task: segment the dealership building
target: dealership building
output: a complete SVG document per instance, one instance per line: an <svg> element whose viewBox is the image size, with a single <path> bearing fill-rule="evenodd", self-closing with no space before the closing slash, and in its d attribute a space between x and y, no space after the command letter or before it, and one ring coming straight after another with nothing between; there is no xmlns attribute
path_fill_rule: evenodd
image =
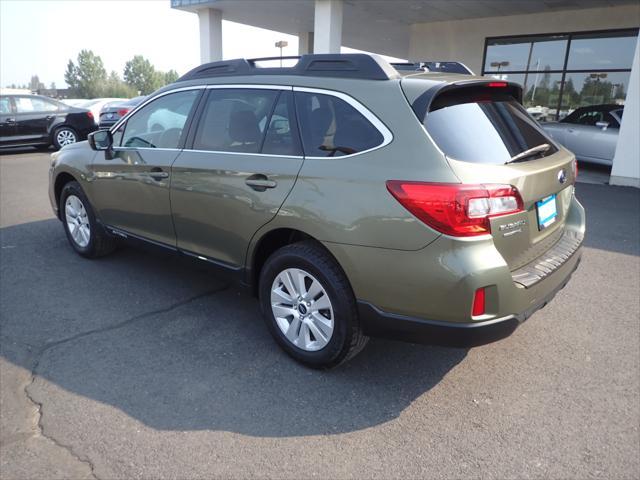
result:
<svg viewBox="0 0 640 480"><path fill-rule="evenodd" d="M201 59L203 63L222 59L222 19L299 36L299 53L337 53L344 46L413 61L437 61L450 60L462 62L475 73L518 82L524 86L524 105L541 120L561 119L577 107L600 104L624 104L624 111L609 183L640 187L640 44L638 38L640 7L638 0L475 0L471 1L423 0L170 0L173 8L194 12L199 18Z"/></svg>

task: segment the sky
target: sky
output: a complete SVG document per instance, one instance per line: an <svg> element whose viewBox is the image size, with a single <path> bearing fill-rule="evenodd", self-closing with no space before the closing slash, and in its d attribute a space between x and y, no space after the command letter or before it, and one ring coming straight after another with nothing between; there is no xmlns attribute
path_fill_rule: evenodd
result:
<svg viewBox="0 0 640 480"><path fill-rule="evenodd" d="M180 75L200 64L198 21L196 14L171 9L169 0L0 0L0 86L28 84L32 75L36 75L48 87L53 81L58 88L65 86L64 73L69 59L76 61L79 50L88 49L101 57L107 72L114 70L122 77L125 62L135 55L143 55L160 71L175 69ZM273 45L280 40L288 40L288 47L283 49L283 55L298 55L298 37L230 22L223 20L223 58L278 56L280 51Z"/></svg>

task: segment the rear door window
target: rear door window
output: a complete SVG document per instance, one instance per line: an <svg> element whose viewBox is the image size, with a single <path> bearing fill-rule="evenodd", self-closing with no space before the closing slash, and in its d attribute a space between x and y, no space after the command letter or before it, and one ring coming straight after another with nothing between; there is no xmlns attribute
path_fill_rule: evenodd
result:
<svg viewBox="0 0 640 480"><path fill-rule="evenodd" d="M275 104L279 94L279 90L263 89L210 89L196 132L192 149L199 150L244 153L259 153L262 146L263 138ZM279 135L280 144L284 149L285 135L285 126L281 120L279 131L271 135L270 148L275 148L275 136Z"/></svg>
<svg viewBox="0 0 640 480"><path fill-rule="evenodd" d="M318 93L300 92L295 92L295 99L305 155L313 157L327 157L342 156L362 152L376 147L382 144L384 140L382 133L362 114L347 102L337 97Z"/></svg>
<svg viewBox="0 0 640 480"><path fill-rule="evenodd" d="M548 150L526 157L521 161L534 159L555 153L557 149L536 122L510 94L495 93L488 88L463 88L446 92L435 98L423 120L424 126L440 149L450 158L473 163L494 164L507 164L516 156L532 148L547 144Z"/></svg>

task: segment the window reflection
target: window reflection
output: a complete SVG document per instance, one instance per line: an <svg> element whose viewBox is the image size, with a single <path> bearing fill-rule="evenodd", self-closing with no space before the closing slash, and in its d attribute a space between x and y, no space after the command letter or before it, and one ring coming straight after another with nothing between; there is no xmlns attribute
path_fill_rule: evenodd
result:
<svg viewBox="0 0 640 480"><path fill-rule="evenodd" d="M613 104L624 105L632 63L637 41L638 29L600 32L488 39L486 48L483 74L495 78L517 82L523 86L523 103L528 112L538 120L545 121L563 118L580 106Z"/></svg>
<svg viewBox="0 0 640 480"><path fill-rule="evenodd" d="M563 118L577 108L582 106L608 104L614 104L623 105L626 95L630 74L629 72L590 72L588 73L567 73L565 80L562 105L559 116L559 118Z"/></svg>
<svg viewBox="0 0 640 480"><path fill-rule="evenodd" d="M567 66L567 70L608 69L627 69L631 68L637 40L637 33L622 36L606 37L600 35L576 36L572 39Z"/></svg>

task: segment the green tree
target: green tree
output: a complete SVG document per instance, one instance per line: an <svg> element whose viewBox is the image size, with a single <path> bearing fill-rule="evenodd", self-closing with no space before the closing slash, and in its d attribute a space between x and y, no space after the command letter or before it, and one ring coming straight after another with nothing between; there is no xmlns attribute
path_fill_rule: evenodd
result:
<svg viewBox="0 0 640 480"><path fill-rule="evenodd" d="M178 73L174 70L172 69L170 70L164 74L164 85L168 84L173 83L177 81L179 77Z"/></svg>
<svg viewBox="0 0 640 480"><path fill-rule="evenodd" d="M136 55L129 61L125 64L124 73L124 81L143 95L149 94L167 84L175 82L179 76L177 72L172 69L167 72L163 72L155 69L151 62L140 55Z"/></svg>
<svg viewBox="0 0 640 480"><path fill-rule="evenodd" d="M133 97L137 95L137 91L132 87L121 80L118 74L114 71L112 71L107 79L104 87L102 91L102 96L106 97L121 98L128 98Z"/></svg>
<svg viewBox="0 0 640 480"><path fill-rule="evenodd" d="M151 63L141 55L135 55L130 61L126 62L124 70L124 79L126 83L137 90L142 95L146 95L154 91L158 82L156 71Z"/></svg>
<svg viewBox="0 0 640 480"><path fill-rule="evenodd" d="M89 50L83 50L78 54L77 61L77 65L71 60L69 60L65 74L65 82L68 84L74 95L83 98L94 98L100 96L105 84L107 77L106 71L103 65L102 59Z"/></svg>

